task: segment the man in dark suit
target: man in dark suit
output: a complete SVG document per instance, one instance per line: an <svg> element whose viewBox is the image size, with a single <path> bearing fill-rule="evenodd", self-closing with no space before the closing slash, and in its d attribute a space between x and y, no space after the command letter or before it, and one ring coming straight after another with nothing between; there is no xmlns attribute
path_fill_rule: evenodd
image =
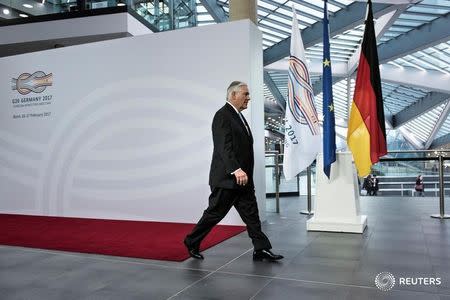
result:
<svg viewBox="0 0 450 300"><path fill-rule="evenodd" d="M283 256L272 253L270 241L261 229L261 223L259 218L253 180L254 157L253 152L253 138L249 126L241 112L247 108L250 97L248 87L244 82L233 81L227 89L227 103L215 113L212 125L212 129L214 148L210 170L209 183L211 190L208 207L199 221L190 234L186 236L184 242L191 257L198 259L203 259L203 255L199 251L201 242L214 226L222 220L228 212L234 206L247 227L248 234L252 240L254 247L253 260L280 260Z"/></svg>

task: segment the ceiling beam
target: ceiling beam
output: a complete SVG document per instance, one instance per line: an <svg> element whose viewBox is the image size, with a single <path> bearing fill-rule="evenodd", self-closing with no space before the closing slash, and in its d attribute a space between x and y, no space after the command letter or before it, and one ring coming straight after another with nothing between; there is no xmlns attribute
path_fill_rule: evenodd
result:
<svg viewBox="0 0 450 300"><path fill-rule="evenodd" d="M422 71L408 67L404 67L400 68L396 66L389 64L380 65L380 74L382 81L387 82L425 89L429 91L433 91L450 94L450 76L437 71L432 70Z"/></svg>
<svg viewBox="0 0 450 300"><path fill-rule="evenodd" d="M366 7L366 3L355 2L340 10L329 18L330 28L330 36L332 37L345 31L345 30L352 29L358 25L362 24L364 22ZM290 55L290 36L276 44L264 50L264 66L268 65ZM323 37L323 26L322 22L316 22L316 23L304 29L301 33L305 49L316 44L321 42ZM398 7L395 5L381 4L373 4L373 12L375 17L385 14L390 11L394 10Z"/></svg>
<svg viewBox="0 0 450 300"><path fill-rule="evenodd" d="M290 12L292 12L292 6L284 5L287 1L285 1L285 3L274 2L273 0L259 0L261 1L276 7L278 7L278 9L281 9ZM308 13L302 10L296 9L295 10L295 11L299 19L303 18L302 17L302 16L316 21L320 21L322 19L321 18L314 15ZM309 23L305 23L308 25L309 27ZM290 1L294 1L296 0L292 0Z"/></svg>
<svg viewBox="0 0 450 300"><path fill-rule="evenodd" d="M409 144L416 150L423 149L423 144L410 132L406 129L406 128L403 127L399 128L397 134L400 133ZM390 116L385 115L385 118L386 128L392 129L393 127L392 123L393 125L392 117Z"/></svg>
<svg viewBox="0 0 450 300"><path fill-rule="evenodd" d="M277 103L284 113L285 112L286 102L285 98L283 96L280 92L275 83L272 79L268 71L264 71L264 82L274 97L277 102Z"/></svg>
<svg viewBox="0 0 450 300"><path fill-rule="evenodd" d="M322 77L312 85L314 95L317 95L321 93L322 91L323 82L323 78ZM332 77L332 85L333 85L338 82L342 80L342 78L340 77Z"/></svg>
<svg viewBox="0 0 450 300"><path fill-rule="evenodd" d="M379 60L380 64L388 62L407 55L414 52L436 45L443 41L450 39L450 13L449 13L436 19L429 23L423 25L385 43L380 45L378 48Z"/></svg>
<svg viewBox="0 0 450 300"><path fill-rule="evenodd" d="M393 128L395 129L404 124L415 118L432 109L450 98L450 95L448 94L436 92L430 92L424 97L415 103L407 107L401 111L393 115Z"/></svg>
<svg viewBox="0 0 450 300"><path fill-rule="evenodd" d="M430 135L425 143L424 148L424 149L428 149L432 143L440 129L447 119L448 116L450 112L450 101L448 101L444 108L435 125Z"/></svg>
<svg viewBox="0 0 450 300"><path fill-rule="evenodd" d="M218 5L216 0L200 0L200 2L205 8L214 20L215 22L220 23L228 21L228 17L222 7Z"/></svg>
<svg viewBox="0 0 450 300"><path fill-rule="evenodd" d="M285 115L283 114L285 113L280 110L278 105L272 106L268 106L265 102L264 107L264 115L267 116L276 116ZM273 108L274 107L276 108Z"/></svg>
<svg viewBox="0 0 450 300"><path fill-rule="evenodd" d="M275 139L275 138L279 138L283 139L284 137L284 133L282 133L278 131L276 131L272 129L265 129L265 137Z"/></svg>
<svg viewBox="0 0 450 300"><path fill-rule="evenodd" d="M446 145L450 143L450 133L448 134L447 134L434 140L431 144L430 147L430 149L435 149L441 146L442 146Z"/></svg>
<svg viewBox="0 0 450 300"><path fill-rule="evenodd" d="M434 70L421 71L408 67L399 68L390 64L380 65L380 75L382 81L424 89L428 91L433 91L450 94L450 76ZM332 62L332 70L333 78L338 77L341 79L347 77L347 63L343 62ZM283 59L265 67L265 70L272 70L280 72L287 72L288 68L288 60ZM322 62L319 60L310 60L307 65L310 75L322 75Z"/></svg>
<svg viewBox="0 0 450 300"><path fill-rule="evenodd" d="M315 59L313 60L307 60L307 64L308 70L310 75L318 75L322 76L323 68L322 60ZM332 61L332 73L333 77L341 77L339 78L347 77L347 63L343 62L337 62ZM288 73L289 63L288 59L283 59L264 67L265 70L271 70Z"/></svg>

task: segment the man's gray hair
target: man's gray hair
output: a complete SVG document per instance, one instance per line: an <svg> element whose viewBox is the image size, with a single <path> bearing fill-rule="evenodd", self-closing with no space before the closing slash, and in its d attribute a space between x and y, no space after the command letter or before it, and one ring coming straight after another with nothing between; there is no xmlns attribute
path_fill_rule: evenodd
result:
<svg viewBox="0 0 450 300"><path fill-rule="evenodd" d="M244 82L238 81L233 81L229 86L227 90L227 100L229 100L232 92L238 92L242 86L246 86L248 85Z"/></svg>

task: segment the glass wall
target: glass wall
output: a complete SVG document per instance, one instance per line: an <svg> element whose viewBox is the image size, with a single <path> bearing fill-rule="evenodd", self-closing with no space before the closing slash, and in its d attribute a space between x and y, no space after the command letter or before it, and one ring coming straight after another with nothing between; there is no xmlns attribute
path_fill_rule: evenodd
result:
<svg viewBox="0 0 450 300"><path fill-rule="evenodd" d="M27 21L24 19L39 16L66 13L80 12L119 7L125 7L129 10L133 10L153 27L160 31L170 30L180 28L197 26L196 15L196 5L195 0L95 0L0 0L0 24L13 19Z"/></svg>
<svg viewBox="0 0 450 300"><path fill-rule="evenodd" d="M61 13L76 12L90 10L107 8L127 5L127 0L11 0L7 1L3 0L0 4L2 7L2 18L8 19L23 18Z"/></svg>
<svg viewBox="0 0 450 300"><path fill-rule="evenodd" d="M162 0L144 1L132 0L130 3L131 8L146 20L161 31L196 26L196 7L195 0Z"/></svg>
<svg viewBox="0 0 450 300"><path fill-rule="evenodd" d="M307 174L306 170L302 172L295 178L291 180L286 180L283 173L283 154L278 155L273 152L266 152L266 165L265 170L266 174L266 193L269 197L273 197L276 193L277 177L276 177L278 173L279 187L279 192L281 196L290 195L307 195ZM315 182L316 178L315 173L316 171L315 164L314 162L311 166L312 194L315 195ZM277 167L276 160L278 158L278 165Z"/></svg>

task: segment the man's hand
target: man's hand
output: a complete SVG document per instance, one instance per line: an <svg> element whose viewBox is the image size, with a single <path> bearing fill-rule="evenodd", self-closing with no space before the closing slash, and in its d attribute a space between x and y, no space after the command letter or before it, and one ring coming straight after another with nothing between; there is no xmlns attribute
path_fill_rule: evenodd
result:
<svg viewBox="0 0 450 300"><path fill-rule="evenodd" d="M240 168L234 172L236 179L238 185L244 186L246 185L248 181L248 177L246 173L241 169Z"/></svg>

